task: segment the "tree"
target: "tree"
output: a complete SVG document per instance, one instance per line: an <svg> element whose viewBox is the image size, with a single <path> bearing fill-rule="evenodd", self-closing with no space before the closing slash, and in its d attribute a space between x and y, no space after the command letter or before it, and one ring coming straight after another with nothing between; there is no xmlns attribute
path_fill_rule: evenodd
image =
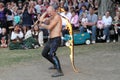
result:
<svg viewBox="0 0 120 80"><path fill-rule="evenodd" d="M106 11L110 11L111 15L113 16L115 13L115 3L117 3L117 0L95 0L98 1L99 6L98 11L99 16L100 15L104 15ZM120 0L118 0L118 1L119 1Z"/></svg>

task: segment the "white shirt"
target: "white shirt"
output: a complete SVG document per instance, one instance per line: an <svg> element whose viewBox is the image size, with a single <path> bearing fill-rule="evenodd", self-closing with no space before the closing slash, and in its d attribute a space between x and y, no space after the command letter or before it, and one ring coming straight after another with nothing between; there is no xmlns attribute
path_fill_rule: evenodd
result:
<svg viewBox="0 0 120 80"><path fill-rule="evenodd" d="M26 39L30 37L32 37L32 34L31 30L28 30L25 35L25 39Z"/></svg>
<svg viewBox="0 0 120 80"><path fill-rule="evenodd" d="M84 22L88 22L88 18L82 18L81 22L84 23Z"/></svg>
<svg viewBox="0 0 120 80"><path fill-rule="evenodd" d="M42 5L37 4L35 7L35 8L37 12L37 13L41 13L41 7Z"/></svg>
<svg viewBox="0 0 120 80"><path fill-rule="evenodd" d="M23 32L21 31L18 33L12 32L11 36L11 40L17 39L18 36L21 40L23 37Z"/></svg>
<svg viewBox="0 0 120 80"><path fill-rule="evenodd" d="M2 29L0 27L0 35L2 33Z"/></svg>
<svg viewBox="0 0 120 80"><path fill-rule="evenodd" d="M105 26L113 24L112 23L112 17L110 15L107 19L105 15L104 17L103 15L102 20Z"/></svg>
<svg viewBox="0 0 120 80"><path fill-rule="evenodd" d="M72 15L69 11L66 15L65 12L63 12L59 14L62 16L63 16L70 21L72 16ZM65 26L66 26L66 21L63 17L62 19L62 25Z"/></svg>

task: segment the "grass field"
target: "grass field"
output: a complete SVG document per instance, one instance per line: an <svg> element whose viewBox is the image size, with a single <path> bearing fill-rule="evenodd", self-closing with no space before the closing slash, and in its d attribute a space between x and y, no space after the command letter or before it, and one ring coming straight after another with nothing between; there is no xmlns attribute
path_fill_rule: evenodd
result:
<svg viewBox="0 0 120 80"><path fill-rule="evenodd" d="M9 66L14 64L18 64L22 62L27 62L41 60L42 56L41 58L41 52L43 48L34 49L24 50L10 50L7 48L8 49L0 48L0 67ZM88 52L93 52L93 53L97 51L100 51L104 49L107 51L110 50L113 52L116 51L120 52L120 42L116 42L118 43L100 43L88 45L76 45L75 48L75 56L79 55L79 54L83 55L81 54L86 54L86 55L90 53ZM60 47L57 52L58 54L58 56L64 56L62 55L66 56L69 56L70 51L69 48L65 47Z"/></svg>

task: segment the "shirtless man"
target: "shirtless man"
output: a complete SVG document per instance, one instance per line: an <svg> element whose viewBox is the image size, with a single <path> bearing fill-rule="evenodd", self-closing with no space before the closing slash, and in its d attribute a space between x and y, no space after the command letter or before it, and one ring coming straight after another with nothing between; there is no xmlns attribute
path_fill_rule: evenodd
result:
<svg viewBox="0 0 120 80"><path fill-rule="evenodd" d="M46 44L42 52L42 56L44 57L54 65L48 69L57 69L57 72L51 76L54 77L63 76L64 75L62 71L58 57L56 55L56 51L59 46L60 46L61 42L61 37L62 23L61 18L57 13L55 10L54 6L49 6L46 12L44 13L43 14L40 18L39 20L40 22L40 26L49 30L50 32L50 38ZM47 26L44 21L45 21L46 18L44 17L47 15L51 16L50 17L50 22Z"/></svg>

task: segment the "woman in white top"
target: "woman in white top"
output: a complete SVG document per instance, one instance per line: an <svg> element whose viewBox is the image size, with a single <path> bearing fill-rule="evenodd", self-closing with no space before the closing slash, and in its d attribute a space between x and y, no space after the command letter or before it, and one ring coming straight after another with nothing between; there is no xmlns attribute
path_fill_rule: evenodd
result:
<svg viewBox="0 0 120 80"><path fill-rule="evenodd" d="M9 48L10 50L17 49L24 49L25 48L23 44L22 45L23 38L24 36L22 31L20 25L17 24L16 26L15 24L14 31L12 31L10 44L9 43Z"/></svg>

